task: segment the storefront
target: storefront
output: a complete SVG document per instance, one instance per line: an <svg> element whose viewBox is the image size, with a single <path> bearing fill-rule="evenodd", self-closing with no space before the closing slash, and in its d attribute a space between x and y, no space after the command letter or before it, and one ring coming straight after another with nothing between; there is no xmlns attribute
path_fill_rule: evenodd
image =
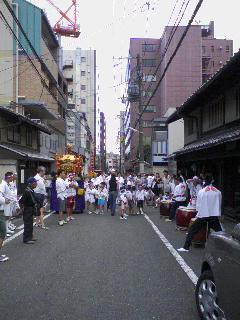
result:
<svg viewBox="0 0 240 320"><path fill-rule="evenodd" d="M196 142L181 149L174 154L174 158L177 162L178 169L181 169L183 174L186 178L190 178L195 175L199 176L202 174L211 173L214 179L214 184L222 193L223 214L235 220L240 220L240 133L238 129L233 129L224 136L220 133L210 138L201 139Z"/></svg>

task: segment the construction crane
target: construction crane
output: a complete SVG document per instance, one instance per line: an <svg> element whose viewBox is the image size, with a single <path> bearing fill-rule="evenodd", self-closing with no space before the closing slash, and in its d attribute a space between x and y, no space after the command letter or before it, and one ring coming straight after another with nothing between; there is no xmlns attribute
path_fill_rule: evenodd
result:
<svg viewBox="0 0 240 320"><path fill-rule="evenodd" d="M80 34L80 29L76 22L77 22L76 5L76 0L72 0L72 3L68 9L64 12L55 5L53 1L49 0L45 0L50 4L60 13L62 17L57 21L53 28L53 29L57 35L59 35L69 37L78 38ZM71 20L67 15L67 14L73 7L74 9L74 21ZM64 19L68 21L68 25L64 25L59 23Z"/></svg>

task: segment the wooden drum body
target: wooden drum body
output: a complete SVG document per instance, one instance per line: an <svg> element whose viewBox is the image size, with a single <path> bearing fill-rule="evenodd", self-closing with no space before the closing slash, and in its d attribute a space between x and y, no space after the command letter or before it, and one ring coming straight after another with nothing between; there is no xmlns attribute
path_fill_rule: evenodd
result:
<svg viewBox="0 0 240 320"><path fill-rule="evenodd" d="M207 236L207 226L203 226L195 235L192 241L193 246L198 245L202 245L204 246L206 242ZM192 218L190 222L189 227L190 228L192 224L193 224L196 219L197 218Z"/></svg>
<svg viewBox="0 0 240 320"><path fill-rule="evenodd" d="M185 208L178 208L176 214L176 228L183 228L187 229L192 218L194 218L196 215L196 210Z"/></svg>
<svg viewBox="0 0 240 320"><path fill-rule="evenodd" d="M168 217L170 212L170 210L172 206L173 202L171 201L161 201L160 206L160 217Z"/></svg>

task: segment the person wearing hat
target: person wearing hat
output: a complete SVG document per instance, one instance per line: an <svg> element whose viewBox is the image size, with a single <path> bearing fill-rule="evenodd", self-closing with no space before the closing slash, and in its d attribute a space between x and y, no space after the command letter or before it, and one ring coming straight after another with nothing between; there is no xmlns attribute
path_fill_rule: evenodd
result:
<svg viewBox="0 0 240 320"><path fill-rule="evenodd" d="M192 204L195 205L196 205L196 202L198 193L202 188L199 182L199 178L196 176L195 175L192 179L188 179L186 182L190 192L190 196L192 200Z"/></svg>
<svg viewBox="0 0 240 320"><path fill-rule="evenodd" d="M34 190L37 186L37 181L34 177L30 177L27 181L28 185L21 198L19 201L19 203L23 213L24 228L23 237L23 242L27 244L34 244L36 240L37 239L33 237L33 225L34 207L37 202L38 202L36 196L35 198L35 194Z"/></svg>

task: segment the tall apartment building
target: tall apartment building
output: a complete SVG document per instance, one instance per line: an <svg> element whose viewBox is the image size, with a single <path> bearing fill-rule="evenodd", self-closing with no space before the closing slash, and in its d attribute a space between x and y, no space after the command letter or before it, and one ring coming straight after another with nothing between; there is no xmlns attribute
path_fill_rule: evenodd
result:
<svg viewBox="0 0 240 320"><path fill-rule="evenodd" d="M145 144L152 142L152 131L151 126L152 120L161 117L167 117L173 112L192 94L232 56L233 50L233 41L224 39L214 39L214 22L210 22L208 26L197 25L191 26L178 51L171 63L161 83L142 116L143 123L144 141ZM142 89L142 109L148 102L149 98L156 87L185 29L184 25L175 29L175 33L172 36L173 27L169 26L165 28L161 39L130 39L129 60L129 84L136 82L136 61L135 57L139 54L141 59ZM159 149L155 155L164 159L165 156L181 148L184 144L183 121L181 120L168 125L167 150ZM129 169L134 166L135 160L138 159L138 133L128 129L126 135L126 153ZM139 102L130 102L126 112L126 127L133 127L138 117L139 109ZM164 166L167 162L161 161L154 164L156 166ZM167 50L166 47L171 37L172 39ZM158 64L160 65L156 73Z"/></svg>
<svg viewBox="0 0 240 320"><path fill-rule="evenodd" d="M106 171L106 121L105 116L103 112L100 112L100 148L100 166L101 170Z"/></svg>
<svg viewBox="0 0 240 320"><path fill-rule="evenodd" d="M92 159L93 154L95 158L96 150L96 50L85 50L78 48L75 50L63 50L63 73L68 83L68 89L69 101L68 108L73 110L73 112L81 115L82 119L80 123L81 128L80 132L80 136L71 137L75 142L80 140L80 148L89 163L89 170L90 168L90 158ZM70 132L67 132L67 139L69 139ZM71 132L72 136L75 133Z"/></svg>
<svg viewBox="0 0 240 320"><path fill-rule="evenodd" d="M20 170L20 166L25 171L21 173L21 183L24 183L28 174L36 171L36 167L40 164L45 166L49 172L54 169L55 161L55 153L61 154L64 150L66 145L65 136L65 118L67 102L67 84L58 65L58 61L59 43L43 10L25 0L14 0L6 4L3 0L0 4L1 11L6 20L1 20L1 36L3 40L0 44L0 63L2 72L0 74L0 105L11 110L16 116L12 115L11 124L9 127L14 132L8 133L6 142L1 139L0 144L2 148L7 143L7 147L11 146L12 153L11 157L16 163L16 171ZM45 130L39 130L36 138L34 129L24 131L19 119L23 119L28 120L33 129L33 122L39 128L45 128ZM0 154L0 163L3 156L2 151ZM24 153L29 156L23 156Z"/></svg>

